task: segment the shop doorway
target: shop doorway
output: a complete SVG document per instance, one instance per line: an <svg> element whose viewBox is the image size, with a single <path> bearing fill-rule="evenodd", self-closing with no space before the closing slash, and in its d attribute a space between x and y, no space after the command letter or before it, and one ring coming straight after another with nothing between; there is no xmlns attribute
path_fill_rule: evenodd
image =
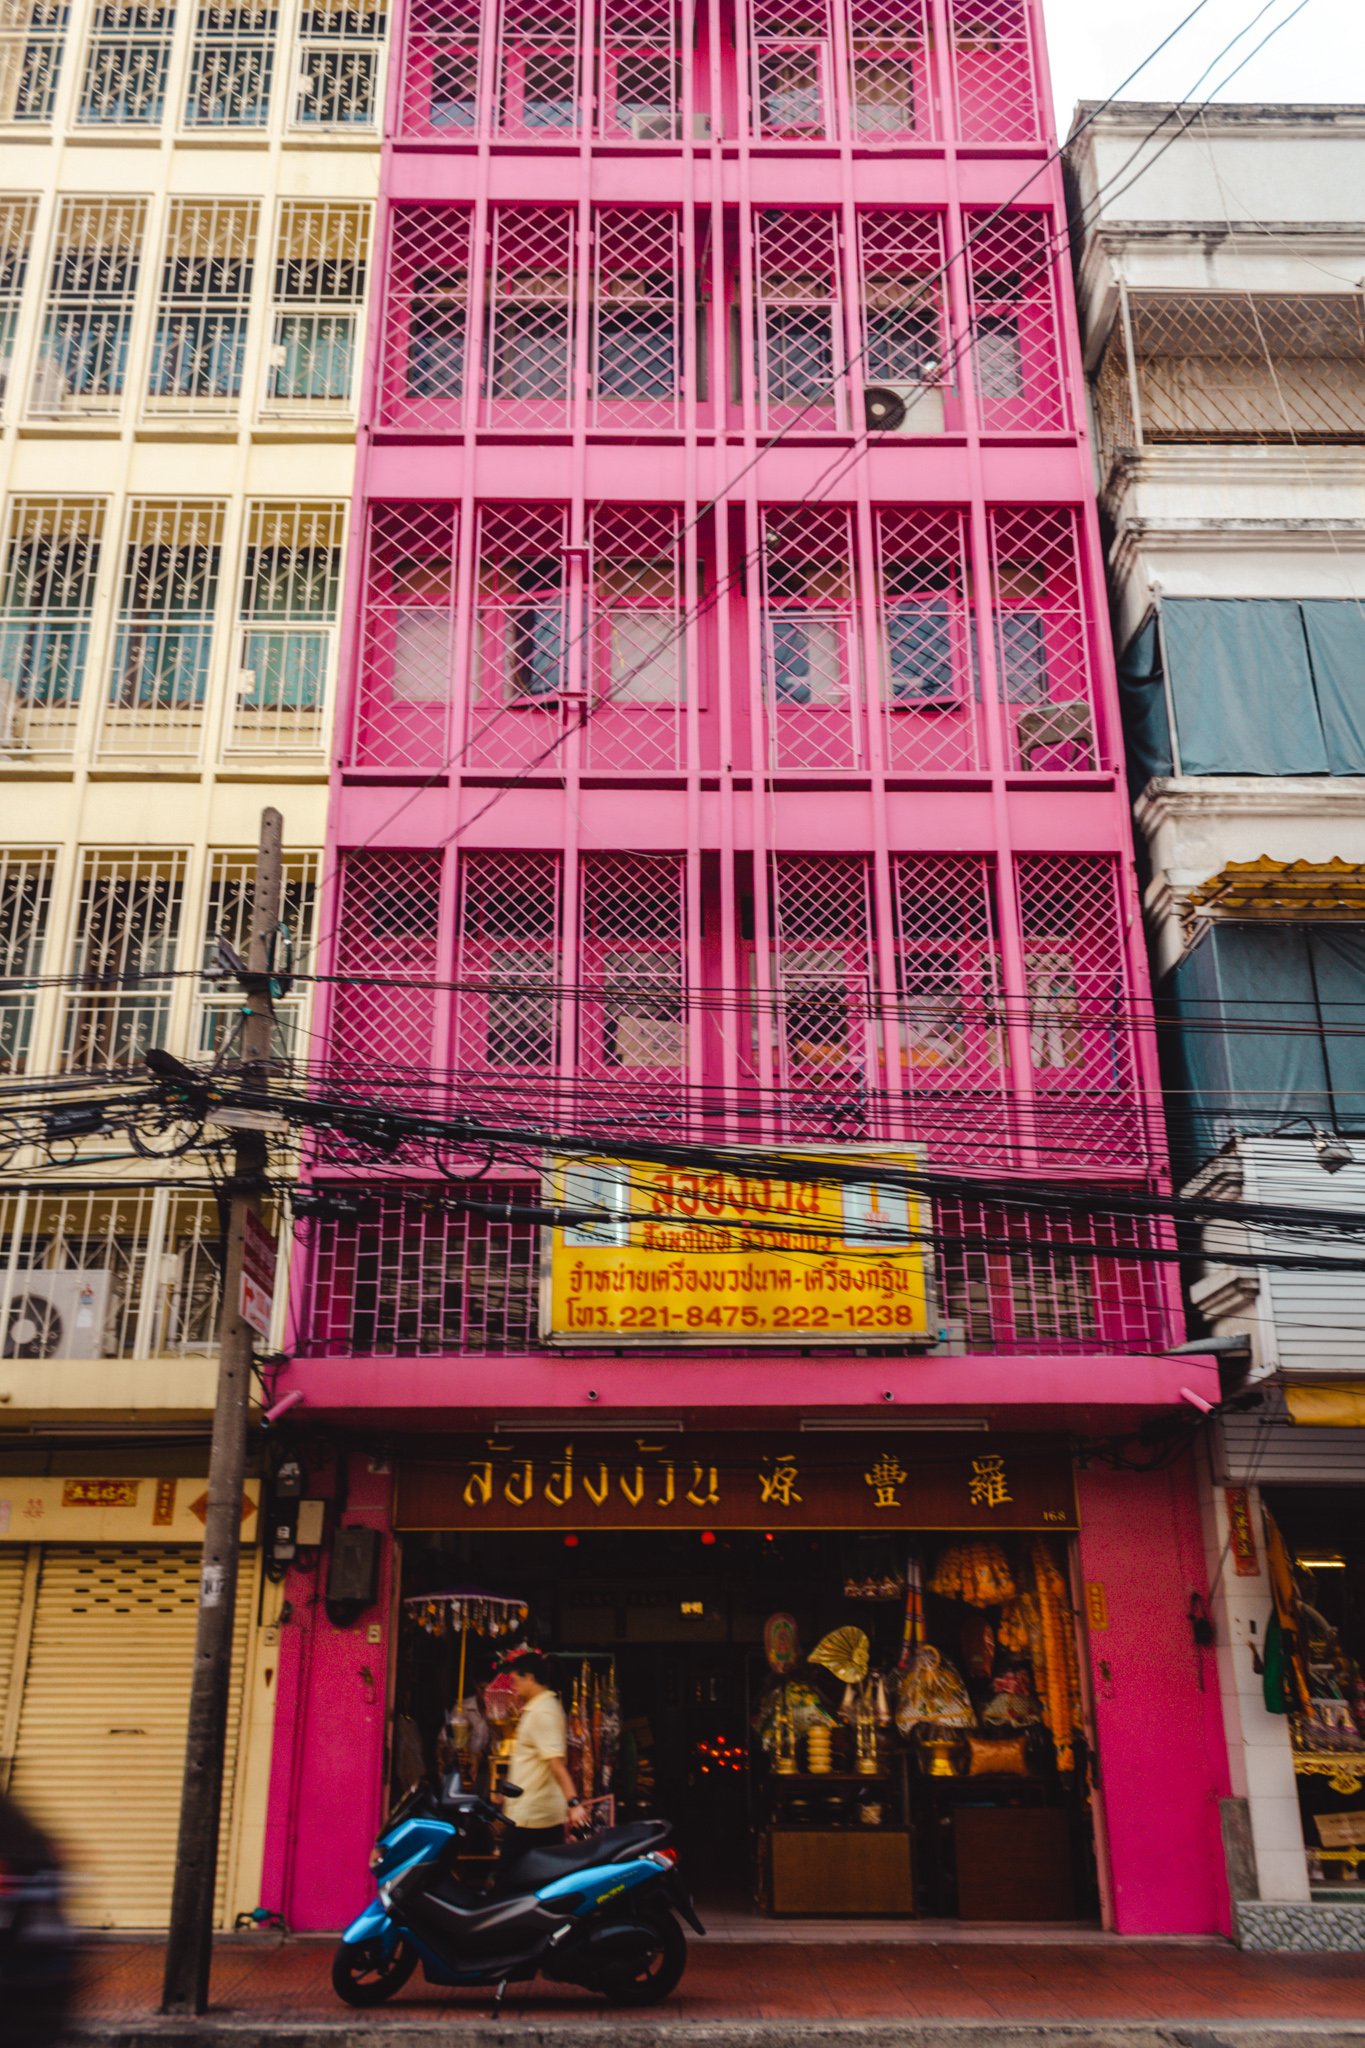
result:
<svg viewBox="0 0 1365 2048"><path fill-rule="evenodd" d="M460 1646L435 1597L456 1588L483 1588L527 1606L516 1633L557 1654L578 1759L587 1740L594 1792L610 1791L618 1820L655 1812L669 1817L697 1897L714 1909L794 1916L966 1918L981 1921L1086 1921L1098 1916L1089 1770L1074 1619L1069 1606L1067 1540L1017 1532L986 1542L973 1532L887 1536L848 1530L414 1533L402 1537L402 1614L390 1786L395 1797L420 1769L432 1774L450 1754ZM466 1695L482 1708L505 1635L476 1634L465 1641ZM507 1725L494 1720L474 1766L487 1784ZM868 1678L842 1676L838 1649L856 1656L865 1642ZM811 1652L832 1636L839 1640L827 1663L811 1663Z"/></svg>

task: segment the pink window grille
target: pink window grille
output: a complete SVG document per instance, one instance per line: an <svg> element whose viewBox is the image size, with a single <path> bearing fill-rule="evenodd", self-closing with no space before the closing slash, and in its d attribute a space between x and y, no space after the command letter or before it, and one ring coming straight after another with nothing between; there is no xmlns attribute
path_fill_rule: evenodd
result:
<svg viewBox="0 0 1365 2048"><path fill-rule="evenodd" d="M680 423L683 376L682 333L681 223L675 209L612 206L597 209L593 221L592 423L602 429L670 428Z"/></svg>
<svg viewBox="0 0 1365 2048"><path fill-rule="evenodd" d="M1171 1338L1160 1266L1139 1256L1152 1242L1145 1224L1121 1217L1091 1219L1063 1209L1030 1212L984 1200L939 1198L934 1207L939 1238L939 1303L950 1337L968 1350L1061 1353L1112 1349L1116 1354L1162 1348Z"/></svg>
<svg viewBox="0 0 1365 2048"><path fill-rule="evenodd" d="M591 714L582 731L584 768L615 773L662 773L682 768L685 758L685 679L689 673L683 602L680 515L676 508L596 506L590 520L589 573L590 584Z"/></svg>
<svg viewBox="0 0 1365 2048"><path fill-rule="evenodd" d="M343 858L337 919L336 972L342 978L335 993L330 1048L334 1081L362 1099L378 1096L417 1107L432 1100L431 1062L435 1020L440 910L440 854L354 851Z"/></svg>
<svg viewBox="0 0 1365 2048"><path fill-rule="evenodd" d="M566 692L574 691L581 671L581 634L570 635L570 561L566 507L551 505L483 505L478 514L477 584L468 729L464 757L470 769L528 769L543 764L548 774L562 774L564 765L555 746L562 733Z"/></svg>
<svg viewBox="0 0 1365 2048"><path fill-rule="evenodd" d="M502 135L534 142L571 139L579 130L583 104L582 51L580 10L573 0L502 0L496 23L496 130Z"/></svg>
<svg viewBox="0 0 1365 2048"><path fill-rule="evenodd" d="M981 1164L1008 1156L1010 1135L1006 1037L992 862L981 856L900 855L892 860L892 877L900 1051L907 1094L898 1116L892 1104L896 1134L923 1140L931 1158Z"/></svg>
<svg viewBox="0 0 1365 2048"><path fill-rule="evenodd" d="M864 765L861 671L855 618L850 516L846 507L807 507L763 511L761 558L761 657L768 732L768 758L772 770L847 770Z"/></svg>
<svg viewBox="0 0 1365 2048"><path fill-rule="evenodd" d="M484 352L483 424L488 427L561 430L569 426L574 358L574 212L571 207L498 207L492 210Z"/></svg>
<svg viewBox="0 0 1365 2048"><path fill-rule="evenodd" d="M848 25L852 83L852 139L933 139L938 130L926 0L851 0Z"/></svg>
<svg viewBox="0 0 1365 2048"><path fill-rule="evenodd" d="M863 328L860 360L856 367L855 402L861 390L889 391L898 402L902 415L883 437L934 436L962 430L962 411L946 337L941 269L944 259L943 216L929 211L878 209L861 212L859 220ZM868 412L867 425L877 427L879 418Z"/></svg>
<svg viewBox="0 0 1365 2048"><path fill-rule="evenodd" d="M403 71L400 99L400 126L404 136L438 139L448 144L464 139L474 140L485 124L481 116L480 77L480 0L413 0L407 13L402 59Z"/></svg>
<svg viewBox="0 0 1365 2048"><path fill-rule="evenodd" d="M578 1035L579 1092L590 1104L600 1092L591 1084L602 1082L600 1110L608 1120L658 1132L677 1129L686 1114L687 1045L684 865L681 856L612 855L584 856L581 874Z"/></svg>
<svg viewBox="0 0 1365 2048"><path fill-rule="evenodd" d="M784 427L812 431L846 428L848 421L839 243L836 215L823 209L764 208L756 216L756 353L761 424L766 429Z"/></svg>
<svg viewBox="0 0 1365 2048"><path fill-rule="evenodd" d="M551 1117L562 1045L560 862L553 854L465 854L460 861L456 948L456 989L453 1034L459 1099L468 1109L504 1124Z"/></svg>
<svg viewBox="0 0 1365 2048"><path fill-rule="evenodd" d="M597 124L602 137L653 143L675 142L681 134L682 90L682 48L680 10L677 4L660 7L643 0L603 0L597 28L598 71Z"/></svg>
<svg viewBox="0 0 1365 2048"><path fill-rule="evenodd" d="M809 140L823 139L836 133L836 84L830 0L752 0L750 13L751 129L755 137Z"/></svg>
<svg viewBox="0 0 1365 2048"><path fill-rule="evenodd" d="M468 388L470 216L460 207L400 207L392 209L378 414L382 425L428 430L458 431L463 421L465 394Z"/></svg>
<svg viewBox="0 0 1365 2048"><path fill-rule="evenodd" d="M773 1016L756 1022L772 1031L783 1135L848 1141L877 1135L882 1084L869 864L860 857L775 856L772 871L773 936L771 977Z"/></svg>
<svg viewBox="0 0 1365 2048"><path fill-rule="evenodd" d="M313 1278L308 1327L302 1346L307 1356L393 1356L472 1352L516 1352L533 1348L538 1341L540 1225L465 1210L450 1185L416 1185L397 1195L367 1198L359 1216L328 1214L326 1186L316 1190L324 1205L307 1226L314 1240ZM470 1182L466 1199L493 1208L505 1203L530 1209L540 1200L538 1181ZM349 1187L340 1192L349 1207L355 1197Z"/></svg>
<svg viewBox="0 0 1365 2048"><path fill-rule="evenodd" d="M1018 862L1018 883L1026 983L1030 1058L1037 1109L1037 1143L1041 1160L1058 1165L1127 1160L1141 1155L1141 1129L1134 1094L1131 1011L1119 909L1117 863L1106 857L1030 856Z"/></svg>
<svg viewBox="0 0 1365 2048"><path fill-rule="evenodd" d="M449 504L412 503L372 506L366 556L363 611L359 640L354 759L359 766L439 768L447 758L448 710L455 641L455 508Z"/></svg>
<svg viewBox="0 0 1365 2048"><path fill-rule="evenodd" d="M1012 209L995 218L970 210L965 216L971 332L967 353L973 370L983 433L1031 435L1067 426L1056 291L1053 216L1043 211Z"/></svg>
<svg viewBox="0 0 1365 2048"><path fill-rule="evenodd" d="M1090 647L1091 626L1084 604L1076 513L1066 508L992 508L989 521L998 683L1007 718L1011 767L1030 773L1068 773L1095 768L1099 757L1093 707Z"/></svg>
<svg viewBox="0 0 1365 2048"><path fill-rule="evenodd" d="M950 774L973 770L980 765L979 704L969 592L967 521L964 511L884 509L876 515L877 585L880 596L880 670L888 772Z"/></svg>
<svg viewBox="0 0 1365 2048"><path fill-rule="evenodd" d="M1029 0L949 0L957 133L963 142L989 144L1037 140L1041 134L1039 93Z"/></svg>

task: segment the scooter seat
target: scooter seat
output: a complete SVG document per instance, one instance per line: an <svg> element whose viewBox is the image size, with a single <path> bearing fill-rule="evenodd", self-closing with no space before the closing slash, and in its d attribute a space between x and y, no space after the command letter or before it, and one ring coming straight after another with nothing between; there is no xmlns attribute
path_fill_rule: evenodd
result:
<svg viewBox="0 0 1365 2048"><path fill-rule="evenodd" d="M512 1881L517 1889L533 1890L564 1876L576 1869L621 1861L640 1856L664 1843L670 1831L666 1822L637 1822L603 1830L584 1838L534 1849L522 1856L514 1866Z"/></svg>

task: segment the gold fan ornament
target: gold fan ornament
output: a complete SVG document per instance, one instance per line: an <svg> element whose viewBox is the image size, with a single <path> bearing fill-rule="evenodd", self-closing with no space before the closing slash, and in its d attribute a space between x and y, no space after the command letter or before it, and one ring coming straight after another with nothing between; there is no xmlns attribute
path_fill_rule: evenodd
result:
<svg viewBox="0 0 1365 2048"><path fill-rule="evenodd" d="M847 1626L828 1633L810 1654L808 1662L822 1666L847 1685L860 1684L865 1678L869 1669L870 1649L869 1638L863 1630L853 1626Z"/></svg>

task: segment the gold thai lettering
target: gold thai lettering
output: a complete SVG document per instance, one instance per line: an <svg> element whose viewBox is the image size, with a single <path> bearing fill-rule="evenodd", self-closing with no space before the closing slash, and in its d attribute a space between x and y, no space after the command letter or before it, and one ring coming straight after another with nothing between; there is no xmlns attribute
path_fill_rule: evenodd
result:
<svg viewBox="0 0 1365 2048"><path fill-rule="evenodd" d="M557 1469L553 1466L544 1490L546 1500L556 1507L567 1507L572 1497L574 1481L573 1468L573 1444L565 1445L563 1457Z"/></svg>
<svg viewBox="0 0 1365 2048"><path fill-rule="evenodd" d="M692 1484L685 1495L686 1500L698 1508L713 1506L719 1503L718 1469L715 1465L705 1466L694 1463Z"/></svg>
<svg viewBox="0 0 1365 2048"><path fill-rule="evenodd" d="M504 1484L504 1494L511 1506L524 1509L530 1502L534 1489L534 1468L531 1459L525 1459L513 1467ZM518 1474L520 1474L520 1483L518 1487Z"/></svg>
<svg viewBox="0 0 1365 2048"><path fill-rule="evenodd" d="M673 1461L666 1459L662 1461L664 1473L664 1489L657 1499L657 1505L664 1507L672 1506L676 1493L675 1467Z"/></svg>
<svg viewBox="0 0 1365 2048"><path fill-rule="evenodd" d="M629 1479L624 1471L618 1476L622 1495L632 1507L639 1508L643 1501L646 1485L644 1472L642 1464L637 1464L634 1470L633 1480Z"/></svg>
<svg viewBox="0 0 1365 2048"><path fill-rule="evenodd" d="M600 1508L604 1506L610 1490L610 1476L605 1462L599 1462L596 1482L589 1478L586 1470L580 1475L583 1491L596 1507Z"/></svg>
<svg viewBox="0 0 1365 2048"><path fill-rule="evenodd" d="M470 1473L463 1490L462 1499L467 1507L487 1507L491 1501L493 1488L493 1468L491 1460L483 1460L471 1466Z"/></svg>

